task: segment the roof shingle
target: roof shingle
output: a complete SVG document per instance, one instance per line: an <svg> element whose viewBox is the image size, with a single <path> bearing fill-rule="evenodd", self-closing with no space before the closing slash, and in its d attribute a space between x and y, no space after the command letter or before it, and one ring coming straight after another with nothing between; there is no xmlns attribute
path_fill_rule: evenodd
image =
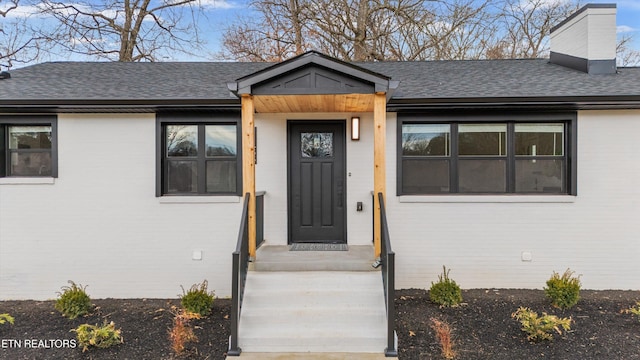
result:
<svg viewBox="0 0 640 360"><path fill-rule="evenodd" d="M11 79L0 80L0 104L7 105L14 101L58 101L62 103L69 101L128 101L217 100L231 103L239 101L227 88L227 83L272 65L271 63L221 62L143 63L105 62L49 62L11 71ZM640 68L619 68L618 74L606 75L591 75L549 63L547 59L529 59L525 60L487 60L355 63L365 69L389 76L393 80L399 80L400 84L390 102L414 99L480 99L503 98L604 97L640 97Z"/></svg>

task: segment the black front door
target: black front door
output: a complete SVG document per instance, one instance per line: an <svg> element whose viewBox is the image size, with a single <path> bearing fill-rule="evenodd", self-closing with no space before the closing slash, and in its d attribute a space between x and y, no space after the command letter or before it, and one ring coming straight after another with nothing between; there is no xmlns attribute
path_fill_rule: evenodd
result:
<svg viewBox="0 0 640 360"><path fill-rule="evenodd" d="M345 123L337 121L324 121L320 122L302 121L289 121L289 130L289 243L306 242L346 243L345 210L344 210L346 194L345 187Z"/></svg>

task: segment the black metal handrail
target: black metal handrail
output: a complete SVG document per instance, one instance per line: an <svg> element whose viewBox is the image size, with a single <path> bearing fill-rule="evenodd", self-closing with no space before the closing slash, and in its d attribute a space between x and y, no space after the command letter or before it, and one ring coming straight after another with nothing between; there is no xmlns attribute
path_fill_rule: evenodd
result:
<svg viewBox="0 0 640 360"><path fill-rule="evenodd" d="M377 193L380 206L380 225L381 247L380 261L382 266L382 276L386 306L387 324L387 347L385 350L385 357L398 357L395 329L395 254L392 250L387 221L383 193Z"/></svg>
<svg viewBox="0 0 640 360"><path fill-rule="evenodd" d="M264 197L266 193L265 191L257 191L255 195L256 199L256 248L260 247L264 241Z"/></svg>
<svg viewBox="0 0 640 360"><path fill-rule="evenodd" d="M244 201L240 226L236 249L232 255L233 262L232 285L232 300L231 323L231 335L229 341L229 349L227 353L228 356L240 356L241 350L238 345L238 330L245 284L248 270L249 258L249 245L248 222L248 212L250 193L246 193Z"/></svg>

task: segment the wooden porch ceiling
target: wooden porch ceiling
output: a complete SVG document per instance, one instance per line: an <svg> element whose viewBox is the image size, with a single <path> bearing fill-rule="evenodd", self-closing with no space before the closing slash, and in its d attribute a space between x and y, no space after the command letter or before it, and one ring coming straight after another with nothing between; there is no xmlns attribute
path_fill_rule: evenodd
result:
<svg viewBox="0 0 640 360"><path fill-rule="evenodd" d="M374 94L316 94L312 95L254 95L255 112L259 113L275 113L298 112L372 112L374 107Z"/></svg>

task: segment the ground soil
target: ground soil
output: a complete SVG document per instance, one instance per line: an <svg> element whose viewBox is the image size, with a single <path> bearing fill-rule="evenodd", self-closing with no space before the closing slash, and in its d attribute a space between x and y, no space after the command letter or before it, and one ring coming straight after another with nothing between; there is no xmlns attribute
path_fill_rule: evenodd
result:
<svg viewBox="0 0 640 360"><path fill-rule="evenodd" d="M477 289L463 291L464 304L454 308L441 308L428 301L428 293L424 290L411 289L397 291L396 306L397 313L396 326L399 344L399 359L442 359L441 351L431 326L431 317L446 322L451 326L456 359L640 359L640 323L639 318L623 311L640 300L640 291L581 291L581 301L573 309L563 310L553 308L541 290L513 290ZM0 301L0 313L10 313L15 319L15 325L0 325L0 359L224 359L230 332L230 300L216 299L212 314L206 318L192 321L192 325L199 340L188 345L184 353L176 356L167 337L173 320L172 307L180 305L178 300L139 299L94 299L95 308L90 315L73 320L62 317L54 308L53 301ZM528 342L518 323L510 315L521 305L536 311L572 318L574 322L570 331L554 337L554 341ZM70 343L76 336L70 330L83 323L100 324L105 320L112 321L122 330L124 343L107 349L92 349L83 353L81 347L64 346L63 341Z"/></svg>

